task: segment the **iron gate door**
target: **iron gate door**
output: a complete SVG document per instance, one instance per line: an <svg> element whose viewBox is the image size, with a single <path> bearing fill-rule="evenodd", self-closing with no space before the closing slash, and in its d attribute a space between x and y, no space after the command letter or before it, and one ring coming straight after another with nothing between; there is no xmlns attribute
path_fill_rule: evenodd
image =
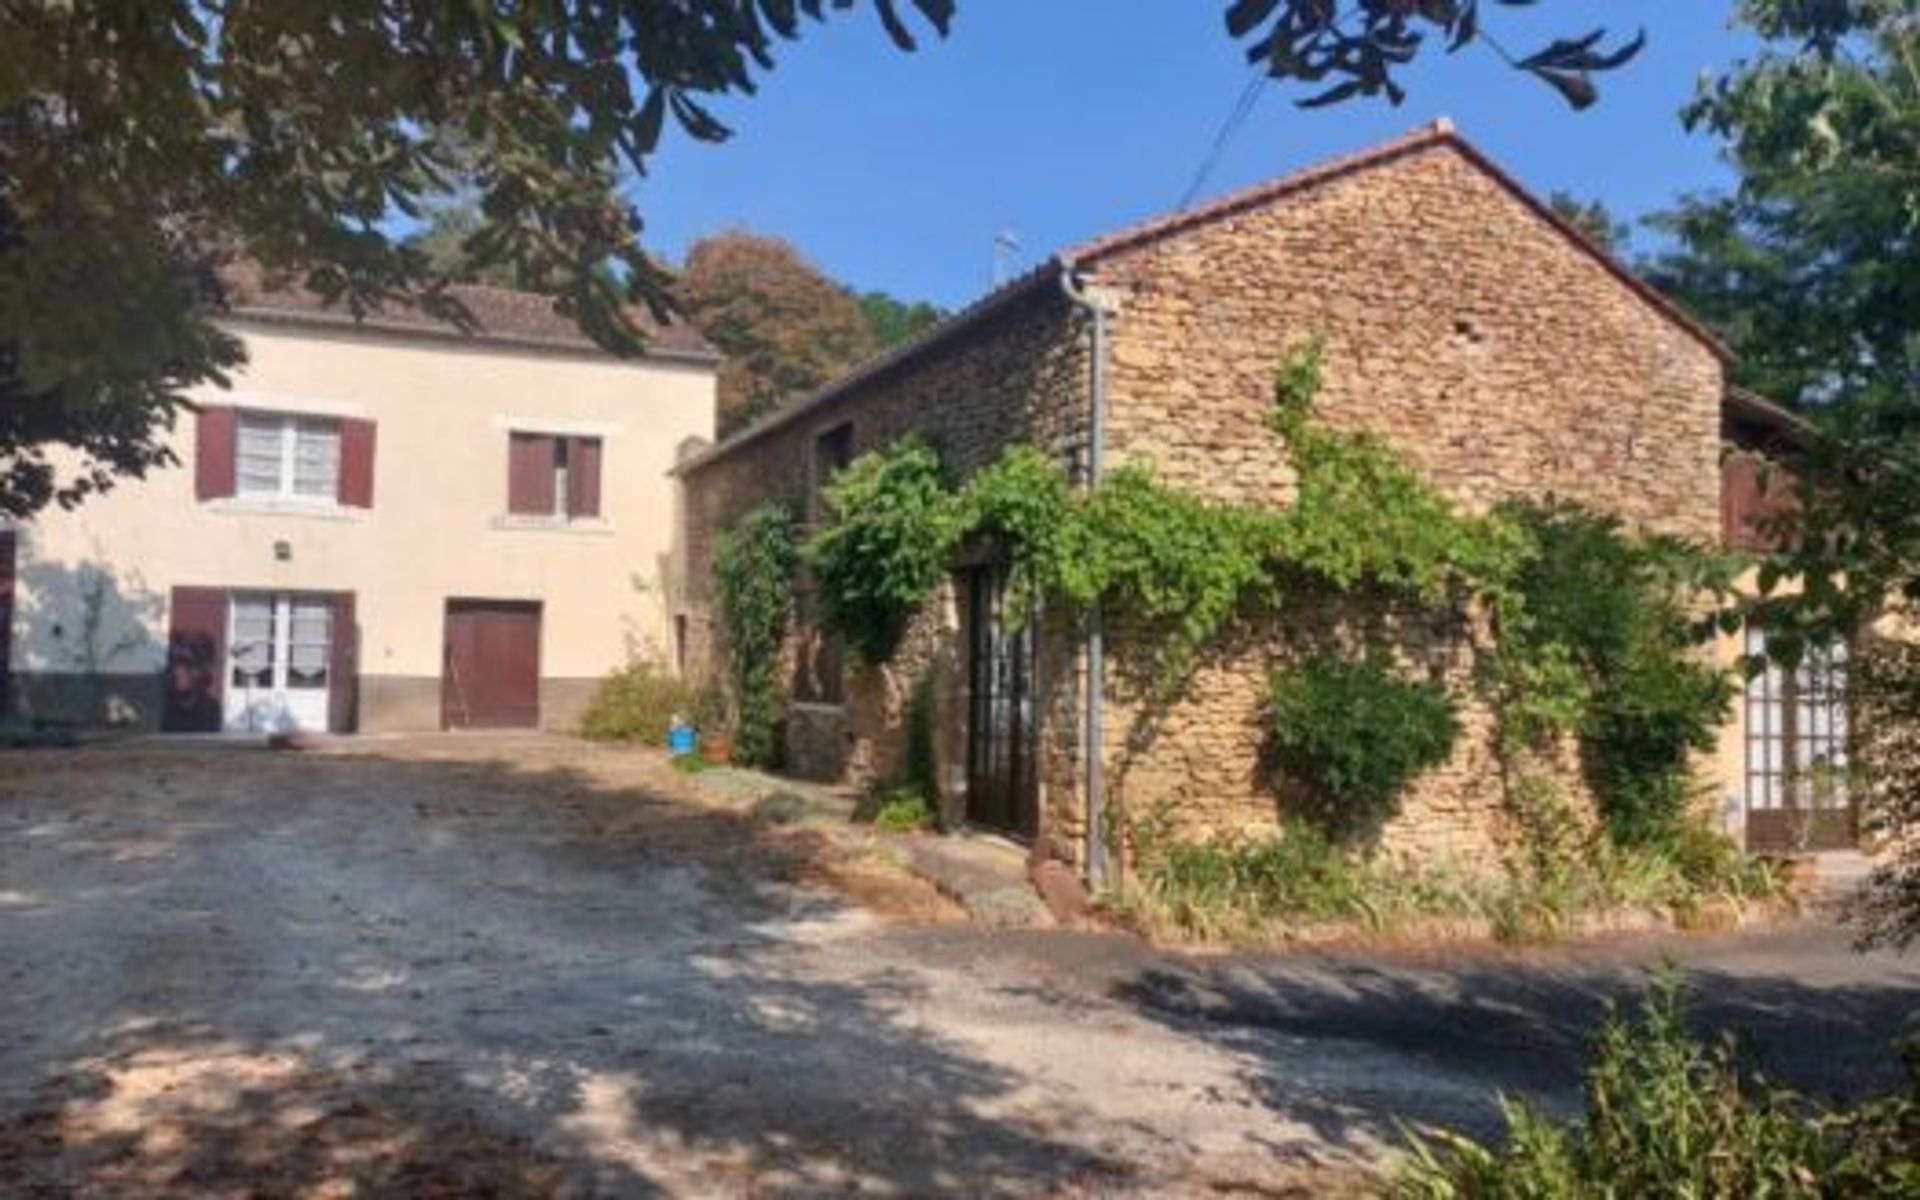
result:
<svg viewBox="0 0 1920 1200"><path fill-rule="evenodd" d="M967 815L970 822L1026 838L1036 835L1038 825L1038 793L1035 766L1034 672L1035 640L1033 621L1022 621L1017 628L1008 628L1005 587L1000 572L990 567L972 569L965 574L968 654L969 714L967 733Z"/></svg>

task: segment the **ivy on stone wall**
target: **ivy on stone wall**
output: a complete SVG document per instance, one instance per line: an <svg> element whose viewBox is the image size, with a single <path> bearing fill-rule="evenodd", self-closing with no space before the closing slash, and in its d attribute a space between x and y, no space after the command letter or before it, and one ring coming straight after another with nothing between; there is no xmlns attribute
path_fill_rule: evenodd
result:
<svg viewBox="0 0 1920 1200"><path fill-rule="evenodd" d="M1578 734L1589 779L1613 839L1625 845L1660 841L1685 817L1692 795L1691 754L1712 750L1736 689L1730 673L1702 660L1698 652L1700 625L1688 608L1689 597L1729 593L1735 561L1671 539L1632 536L1616 518L1552 502L1511 504L1502 513L1526 537L1529 548L1509 583L1515 620L1502 630L1502 646L1511 659L1553 664L1563 674L1549 686L1522 696L1538 713L1545 697L1564 705L1557 724Z"/></svg>
<svg viewBox="0 0 1920 1200"><path fill-rule="evenodd" d="M885 662L913 613L929 598L964 540L990 537L1020 602L1102 612L1142 628L1134 647L1156 688L1170 689L1231 630L1262 630L1301 595L1368 593L1460 619L1483 615L1496 643L1475 683L1500 717L1501 747L1511 756L1567 733L1578 734L1610 833L1623 840L1645 840L1672 826L1684 804L1687 753L1704 745L1724 713L1729 682L1696 656L1685 599L1720 575L1712 556L1671 540L1635 538L1616 522L1564 505L1513 505L1480 516L1461 512L1377 436L1335 430L1314 419L1324 354L1317 340L1287 354L1276 377L1272 425L1296 471L1296 496L1285 506L1222 502L1169 486L1138 465L1117 469L1090 491L1074 491L1060 469L1031 447L1013 447L955 491L946 485L938 458L914 438L857 459L827 490L828 521L805 547L821 588L823 617L871 662ZM1353 767L1352 773L1384 779L1390 773Z"/></svg>
<svg viewBox="0 0 1920 1200"><path fill-rule="evenodd" d="M863 661L879 665L891 657L911 615L931 594L949 568L964 529L961 502L946 485L940 463L933 450L916 436L900 441L883 453L865 454L834 476L822 492L826 521L804 547L804 557L816 577L823 624L840 633Z"/></svg>
<svg viewBox="0 0 1920 1200"><path fill-rule="evenodd" d="M784 756L786 700L779 676L783 647L793 616L792 579L798 560L792 512L776 501L751 510L718 538L714 558L714 578L725 640L730 681L735 707L734 757L747 765L778 767Z"/></svg>

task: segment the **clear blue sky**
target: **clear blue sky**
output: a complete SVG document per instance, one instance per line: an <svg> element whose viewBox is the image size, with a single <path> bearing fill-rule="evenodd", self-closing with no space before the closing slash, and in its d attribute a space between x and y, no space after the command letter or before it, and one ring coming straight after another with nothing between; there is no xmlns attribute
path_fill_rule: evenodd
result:
<svg viewBox="0 0 1920 1200"><path fill-rule="evenodd" d="M649 244L676 260L693 238L733 226L785 236L834 277L855 285L954 306L986 288L996 230L1017 231L1027 264L1078 239L1175 206L1248 77L1240 49L1222 29L1225 0L961 0L952 36L906 56L893 50L868 10L839 15L785 48L757 96L727 101L721 111L737 132L717 147L675 136L638 189ZM1741 54L1745 43L1726 27L1732 0L1546 0L1529 10L1488 5L1487 24L1517 51L1602 23L1625 34L1644 26L1651 44L1632 65L1604 79L1600 105L1575 114L1546 87L1502 66L1484 46L1430 59L1406 77L1412 95L1401 108L1363 99L1315 112L1295 109L1285 88L1270 86L1213 174L1203 196L1353 150L1444 114L1531 188L1601 198L1621 217L1638 217L1685 191L1721 185L1729 178L1710 140L1683 131L1676 115L1702 75Z"/></svg>

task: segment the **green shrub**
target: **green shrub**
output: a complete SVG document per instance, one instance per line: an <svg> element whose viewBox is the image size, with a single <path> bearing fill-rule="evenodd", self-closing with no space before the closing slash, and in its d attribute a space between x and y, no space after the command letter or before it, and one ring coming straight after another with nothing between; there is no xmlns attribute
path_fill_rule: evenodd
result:
<svg viewBox="0 0 1920 1200"><path fill-rule="evenodd" d="M1920 1109L1915 1096L1876 1099L1851 1110L1827 1111L1742 1073L1730 1040L1708 1047L1687 1034L1683 991L1670 977L1657 983L1643 1000L1637 1020L1611 1016L1603 1027L1584 1077L1585 1115L1560 1123L1519 1102L1503 1102L1508 1128L1506 1143L1492 1147L1454 1133L1412 1138L1410 1159L1394 1188L1401 1196L1437 1199L1680 1196L1710 1198L1914 1195L1920 1179L1913 1138L1920 1133Z"/></svg>
<svg viewBox="0 0 1920 1200"><path fill-rule="evenodd" d="M1277 763L1315 789L1301 811L1336 840L1347 844L1372 838L1395 811L1403 788L1417 773L1447 760L1459 733L1459 722L1443 687L1404 680L1385 660L1374 656L1353 660L1322 654L1274 677L1268 695L1271 743Z"/></svg>
<svg viewBox="0 0 1920 1200"><path fill-rule="evenodd" d="M1567 662L1580 674L1580 701L1569 709L1609 833L1623 845L1656 842L1685 815L1692 788L1691 753L1712 749L1736 690L1731 674L1702 660L1688 600L1694 588L1721 586L1727 565L1716 557L1672 540L1631 536L1618 520L1565 505L1516 504L1504 510L1526 533L1533 547L1511 582L1523 619L1500 631L1508 656Z"/></svg>
<svg viewBox="0 0 1920 1200"><path fill-rule="evenodd" d="M604 677L597 686L581 718L580 730L583 736L597 740L636 742L652 745L664 745L672 718L676 715L688 716L694 707L695 691L692 686L662 665L648 660L636 660Z"/></svg>
<svg viewBox="0 0 1920 1200"><path fill-rule="evenodd" d="M786 696L778 674L793 610L793 576L797 563L792 516L785 506L771 502L751 511L718 538L714 559L714 576L734 701L734 759L744 765L777 768L784 756Z"/></svg>
<svg viewBox="0 0 1920 1200"><path fill-rule="evenodd" d="M1300 924L1342 922L1378 932L1425 919L1477 922L1502 942L1546 942L1569 934L1583 916L1622 910L1658 912L1686 922L1715 902L1732 904L1779 899L1784 893L1780 881L1764 866L1703 825L1683 825L1661 844L1621 848L1603 836L1571 834L1553 843L1558 849L1523 853L1501 871L1463 870L1444 863L1415 867L1366 860L1344 850L1317 826L1295 819L1269 839L1195 843L1172 841L1164 811L1131 826L1137 883L1112 899L1123 915L1155 935L1259 943ZM1551 821L1559 812L1552 803L1543 803Z"/></svg>
<svg viewBox="0 0 1920 1200"><path fill-rule="evenodd" d="M913 789L902 788L891 791L879 797L874 807L872 822L877 829L894 832L930 828L936 825L938 818L937 811L925 793Z"/></svg>

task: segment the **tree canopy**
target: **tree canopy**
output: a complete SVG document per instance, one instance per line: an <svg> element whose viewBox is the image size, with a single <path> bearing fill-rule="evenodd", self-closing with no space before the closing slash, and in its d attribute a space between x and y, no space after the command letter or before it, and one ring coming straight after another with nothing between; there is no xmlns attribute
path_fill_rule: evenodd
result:
<svg viewBox="0 0 1920 1200"><path fill-rule="evenodd" d="M1740 616L1768 630L1770 654L1791 666L1811 644L1856 637L1889 608L1920 603L1920 307L1920 0L1740 0L1736 15L1760 40L1759 52L1705 85L1685 116L1718 138L1740 178L1733 192L1692 197L1656 221L1674 240L1650 265L1652 277L1716 325L1737 351L1739 379L1810 416L1817 432L1799 460L1798 505L1780 522L1787 547L1761 567L1762 594ZM1912 840L1920 809L1910 750L1870 763L1890 820L1905 827L1905 851L1878 875L1870 893L1871 933L1898 943L1920 936L1920 843ZM1868 708L1910 723L1920 712L1920 656L1871 641L1859 697Z"/></svg>
<svg viewBox="0 0 1920 1200"><path fill-rule="evenodd" d="M1720 327L1738 352L1741 380L1812 415L1822 431L1807 461L1808 479L1791 556L1772 567L1768 579L1797 577L1802 587L1773 597L1763 612L1789 659L1803 641L1847 634L1892 600L1920 601L1920 514L1911 499L1920 492L1920 7L1915 0L1855 0L1820 5L1788 0L1742 0L1737 14L1762 40L1760 52L1702 88L1686 119L1718 137L1741 179L1734 192L1693 198L1659 220L1678 241L1652 264L1655 279Z"/></svg>
<svg viewBox="0 0 1920 1200"><path fill-rule="evenodd" d="M800 399L881 350L913 323L918 311L938 312L925 305L908 305L877 292L859 296L827 277L785 240L741 231L731 231L702 239L692 246L672 292L676 304L725 356L719 379L719 426L723 437L787 401Z"/></svg>

